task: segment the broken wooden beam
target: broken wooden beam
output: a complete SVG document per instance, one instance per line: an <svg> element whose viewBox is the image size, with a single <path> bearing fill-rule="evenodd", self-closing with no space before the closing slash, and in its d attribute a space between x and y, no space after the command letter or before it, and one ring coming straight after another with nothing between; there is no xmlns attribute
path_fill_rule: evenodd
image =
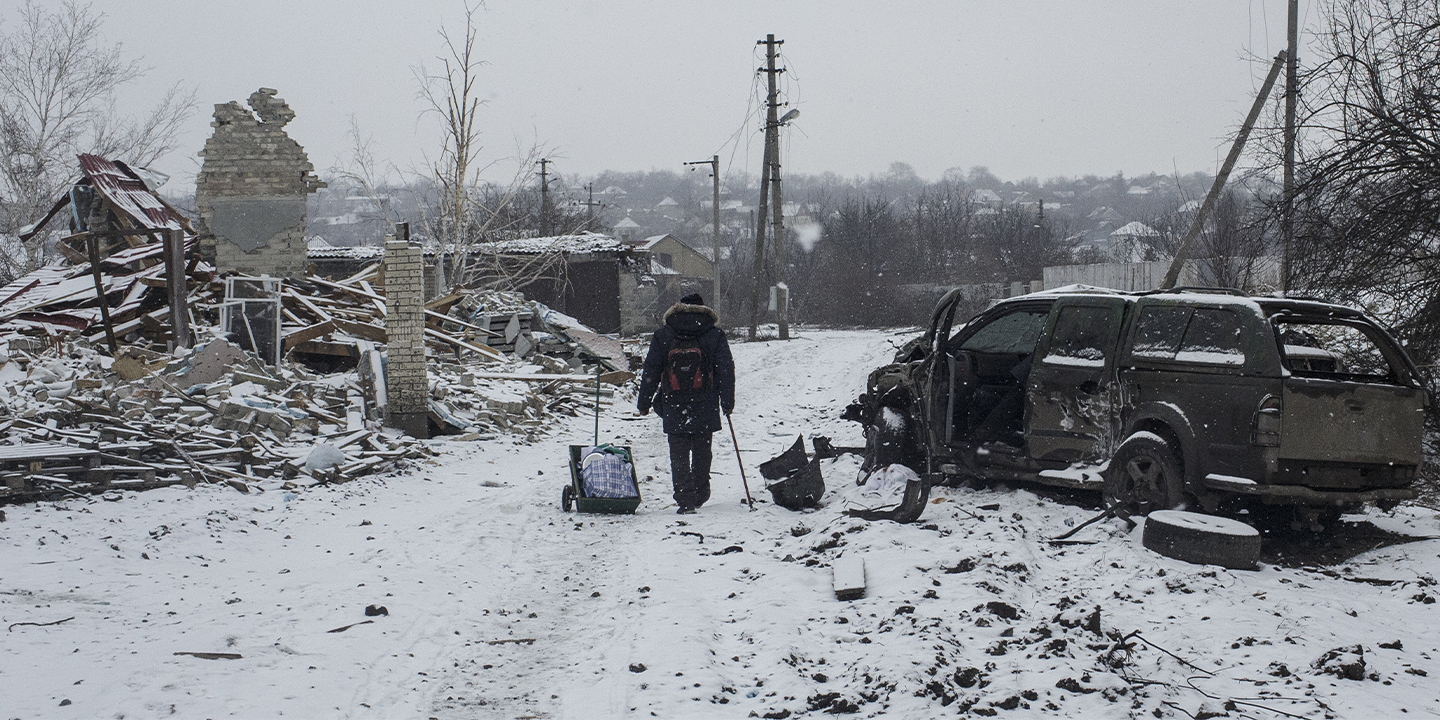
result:
<svg viewBox="0 0 1440 720"><path fill-rule="evenodd" d="M505 356L497 350L486 346L469 343L445 333L426 327L423 335L454 346L475 352L483 357L493 360L503 360Z"/></svg>
<svg viewBox="0 0 1440 720"><path fill-rule="evenodd" d="M282 343L284 352L288 352L296 346L304 342L317 339L335 330L335 322L327 320L292 331L284 336Z"/></svg>

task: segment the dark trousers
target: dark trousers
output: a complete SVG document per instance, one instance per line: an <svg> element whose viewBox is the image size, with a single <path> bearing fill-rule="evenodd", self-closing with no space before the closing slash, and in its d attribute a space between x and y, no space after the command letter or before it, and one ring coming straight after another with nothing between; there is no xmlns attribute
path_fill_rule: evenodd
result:
<svg viewBox="0 0 1440 720"><path fill-rule="evenodd" d="M674 499L682 507L700 507L710 498L710 471L712 462L711 433L681 434L667 434L669 443Z"/></svg>

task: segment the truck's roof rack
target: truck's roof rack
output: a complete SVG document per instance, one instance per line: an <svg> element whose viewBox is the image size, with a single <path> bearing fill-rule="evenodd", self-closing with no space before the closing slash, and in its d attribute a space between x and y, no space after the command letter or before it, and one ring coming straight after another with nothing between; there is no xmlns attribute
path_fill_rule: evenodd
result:
<svg viewBox="0 0 1440 720"><path fill-rule="evenodd" d="M1321 297L1305 295L1282 295L1277 293L1264 296L1264 299L1280 301L1292 301L1313 302L1331 304L1336 304L1335 301Z"/></svg>
<svg viewBox="0 0 1440 720"><path fill-rule="evenodd" d="M1176 293L1215 294L1243 297L1250 297L1250 294L1238 289L1221 287L1189 286L1179 286L1167 289L1158 289L1141 293L1142 295Z"/></svg>

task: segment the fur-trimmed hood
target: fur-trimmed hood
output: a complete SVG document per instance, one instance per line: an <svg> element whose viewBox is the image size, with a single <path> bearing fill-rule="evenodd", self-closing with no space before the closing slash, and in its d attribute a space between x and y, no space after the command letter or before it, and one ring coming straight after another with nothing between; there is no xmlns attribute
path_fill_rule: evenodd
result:
<svg viewBox="0 0 1440 720"><path fill-rule="evenodd" d="M666 311L663 318L664 321L668 321L673 314L680 313L697 313L707 315L715 322L718 322L718 314L712 309L704 305L694 305L677 302Z"/></svg>
<svg viewBox="0 0 1440 720"><path fill-rule="evenodd" d="M718 321L718 314L712 309L704 305L696 305L677 302L664 313L664 322L679 335L694 337L703 334L715 326Z"/></svg>

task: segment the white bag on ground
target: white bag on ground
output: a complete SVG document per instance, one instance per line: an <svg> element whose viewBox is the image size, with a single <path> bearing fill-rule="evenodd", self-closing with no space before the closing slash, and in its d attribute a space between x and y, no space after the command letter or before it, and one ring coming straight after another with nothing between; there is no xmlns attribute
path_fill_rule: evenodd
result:
<svg viewBox="0 0 1440 720"><path fill-rule="evenodd" d="M908 481L921 479L912 469L900 464L891 464L872 471L856 495L855 499L873 507L902 503Z"/></svg>
<svg viewBox="0 0 1440 720"><path fill-rule="evenodd" d="M306 470L311 474L344 464L346 460L344 453L334 445L322 443L316 443L308 454L304 463Z"/></svg>

